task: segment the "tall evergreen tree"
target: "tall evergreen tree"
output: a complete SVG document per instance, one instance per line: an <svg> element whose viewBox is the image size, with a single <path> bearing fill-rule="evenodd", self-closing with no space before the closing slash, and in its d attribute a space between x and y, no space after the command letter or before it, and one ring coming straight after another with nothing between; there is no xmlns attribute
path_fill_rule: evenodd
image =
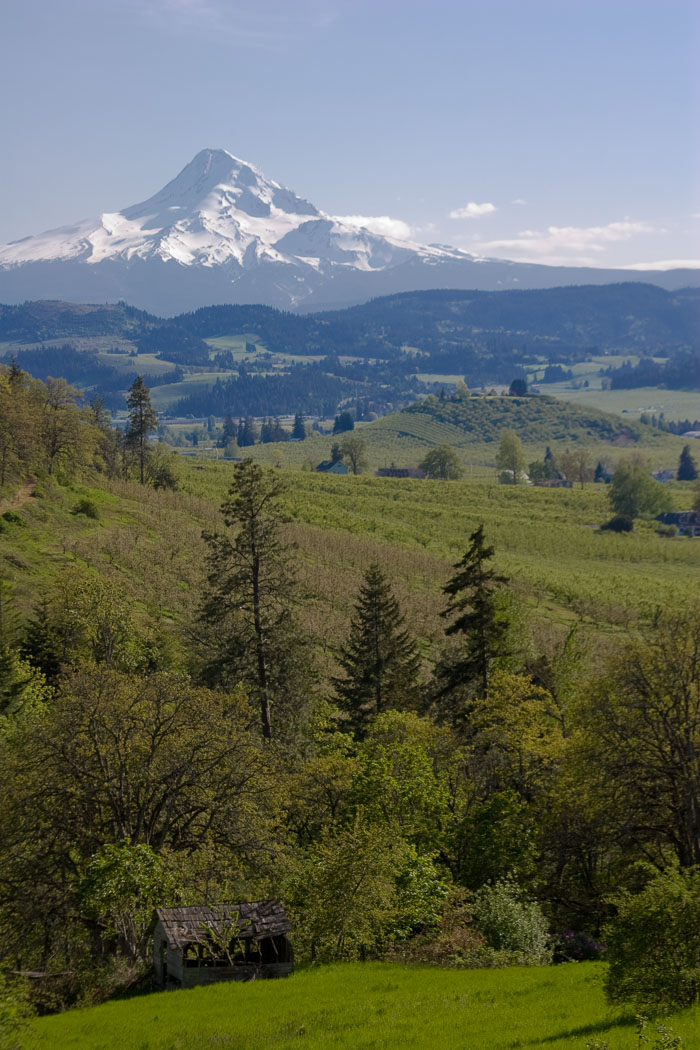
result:
<svg viewBox="0 0 700 1050"><path fill-rule="evenodd" d="M464 556L454 567L457 571L442 589L449 599L449 603L440 615L445 619L454 617L446 628L446 635L463 635L464 645L458 656L442 663L439 669L440 688L439 695L444 696L465 687L479 690L483 696L487 694L490 666L495 656L503 654L507 624L499 610L496 597L499 587L508 582L507 578L499 574L487 564L493 557L496 548L485 544L483 523L471 534L469 547Z"/></svg>
<svg viewBox="0 0 700 1050"><path fill-rule="evenodd" d="M138 376L130 388L127 398L127 403L129 410L129 423L125 434L126 447L135 452L138 458L141 485L145 484L145 464L148 453L148 438L157 428L157 417L151 403L149 388L145 384L142 376Z"/></svg>
<svg viewBox="0 0 700 1050"><path fill-rule="evenodd" d="M292 611L297 595L297 586L291 560L291 550L281 537L281 527L286 520L279 505L283 486L278 474L265 470L248 458L234 465L234 480L221 509L228 533L204 533L208 549L209 572L202 619L211 626L216 652L208 670L211 682L228 686L242 682L259 704L263 737L272 738L272 704L293 704L300 699L300 683L309 661L301 657L302 637L293 620Z"/></svg>
<svg viewBox="0 0 700 1050"><path fill-rule="evenodd" d="M366 570L358 596L348 638L341 650L340 662L347 677L334 679L333 683L355 733L361 736L372 718L388 708L404 708L414 706L419 693L418 676L420 663L415 643L404 626L405 621L389 583L377 563L373 563Z"/></svg>
<svg viewBox="0 0 700 1050"><path fill-rule="evenodd" d="M698 471L696 463L690 451L690 446L686 444L683 449L680 455L677 476L677 480L682 481L693 481L698 479Z"/></svg>
<svg viewBox="0 0 700 1050"><path fill-rule="evenodd" d="M292 432L292 438L296 440L305 440L306 436L306 430L304 424L304 417L301 411L297 411L294 417L294 420Z"/></svg>

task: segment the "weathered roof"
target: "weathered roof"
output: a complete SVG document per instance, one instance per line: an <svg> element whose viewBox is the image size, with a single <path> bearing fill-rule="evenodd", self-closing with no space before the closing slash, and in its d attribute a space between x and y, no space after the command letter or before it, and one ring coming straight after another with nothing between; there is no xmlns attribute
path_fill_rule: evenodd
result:
<svg viewBox="0 0 700 1050"><path fill-rule="evenodd" d="M157 913L170 948L182 948L190 944L207 941L210 928L217 932L226 927L233 926L232 935L246 939L251 938L259 939L286 934L290 931L291 925L282 905L276 900L225 905L158 908Z"/></svg>

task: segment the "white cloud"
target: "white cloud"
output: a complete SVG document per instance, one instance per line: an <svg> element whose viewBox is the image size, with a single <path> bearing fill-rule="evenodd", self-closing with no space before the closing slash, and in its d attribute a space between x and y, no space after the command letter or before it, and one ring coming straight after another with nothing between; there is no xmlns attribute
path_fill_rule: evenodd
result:
<svg viewBox="0 0 700 1050"><path fill-rule="evenodd" d="M475 219L494 212L497 210L495 205L489 202L479 204L473 201L462 207L453 210L449 213L449 217L453 219Z"/></svg>
<svg viewBox="0 0 700 1050"><path fill-rule="evenodd" d="M517 198L513 200L512 199L511 204L516 205L524 205L528 202L521 198Z"/></svg>
<svg viewBox="0 0 700 1050"><path fill-rule="evenodd" d="M674 269L700 269L700 260L686 259L680 260L664 260L655 262L631 264L624 267L630 269L642 271L651 270L655 270L662 271Z"/></svg>
<svg viewBox="0 0 700 1050"><path fill-rule="evenodd" d="M415 234L413 228L407 223L402 220L384 216L345 215L347 216L332 216L337 221L352 226L360 226L376 234L403 240L410 240Z"/></svg>
<svg viewBox="0 0 700 1050"><path fill-rule="evenodd" d="M550 226L545 230L524 230L519 232L516 237L479 243L478 250L481 255L490 254L514 259L518 261L544 263L552 265L578 265L593 266L603 264L602 256L611 244L629 240L638 235L667 232L663 229L644 222L634 222L626 219L601 226L580 227L570 226L566 227Z"/></svg>

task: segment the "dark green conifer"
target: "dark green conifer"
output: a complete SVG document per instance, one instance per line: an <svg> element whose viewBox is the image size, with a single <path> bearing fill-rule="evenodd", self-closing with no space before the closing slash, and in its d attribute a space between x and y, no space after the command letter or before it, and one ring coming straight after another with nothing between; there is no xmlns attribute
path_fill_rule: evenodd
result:
<svg viewBox="0 0 700 1050"><path fill-rule="evenodd" d="M677 480L682 481L693 481L698 479L698 471L696 463L691 453L689 445L685 445L680 455L677 476Z"/></svg>
<svg viewBox="0 0 700 1050"><path fill-rule="evenodd" d="M415 706L419 691L418 678L420 663L415 643L404 626L405 621L389 583L377 563L373 563L366 570L358 596L348 638L341 650L340 661L346 677L333 679L333 683L355 734L362 736L369 721L387 708L406 708Z"/></svg>
<svg viewBox="0 0 700 1050"><path fill-rule="evenodd" d="M443 697L457 690L476 689L486 696L490 667L493 659L503 653L508 626L498 607L497 594L499 587L508 582L507 578L499 574L487 564L495 553L495 547L485 545L483 523L470 535L470 545L464 556L454 567L457 571L443 588L450 601L441 614L443 618L454 618L446 628L446 635L461 635L464 640L463 647L457 656L442 662L439 670L440 686L438 695Z"/></svg>

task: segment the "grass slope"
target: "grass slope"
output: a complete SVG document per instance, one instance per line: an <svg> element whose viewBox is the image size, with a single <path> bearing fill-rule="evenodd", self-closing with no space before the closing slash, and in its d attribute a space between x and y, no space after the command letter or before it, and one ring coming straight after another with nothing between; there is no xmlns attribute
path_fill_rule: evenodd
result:
<svg viewBox="0 0 700 1050"><path fill-rule="evenodd" d="M601 964L574 964L544 969L454 971L376 963L331 966L300 973L286 980L226 985L169 993L158 993L37 1020L31 1028L32 1050L249 1050L253 1047L287 1049L302 1047L315 1050L374 1048L425 1050L542 1050L584 1050L587 1040L606 1039L611 1050L632 1050L636 1045L633 1017L605 1006L601 985ZM693 1050L692 1036L700 1022L699 1008L665 1019Z"/></svg>
<svg viewBox="0 0 700 1050"><path fill-rule="evenodd" d="M700 541L659 537L651 526L639 524L630 536L599 532L590 526L610 516L603 486L556 490L469 481L447 483L361 476L333 477L291 470L284 473L288 483L289 537L298 544L300 575L309 597L302 616L325 653L344 634L362 572L372 560L378 560L392 579L413 631L428 645L441 639L444 625L438 614L444 603L441 587L465 549L470 532L483 520L489 541L495 543L498 563L537 620L566 623L577 617L597 627L624 624L639 613L695 598L700 562ZM146 491L136 484L64 485L41 483L42 494L17 510L25 526L0 520L0 576L12 584L20 609L26 611L49 591L62 569L92 567L115 582L148 615L176 626L196 616L204 570L202 531L220 526L218 508L232 481L232 464L225 461L182 461L182 492ZM678 509L690 506L693 486L677 484L669 488ZM71 513L83 498L98 506L99 520ZM8 491L1 501L8 506L13 493Z"/></svg>

